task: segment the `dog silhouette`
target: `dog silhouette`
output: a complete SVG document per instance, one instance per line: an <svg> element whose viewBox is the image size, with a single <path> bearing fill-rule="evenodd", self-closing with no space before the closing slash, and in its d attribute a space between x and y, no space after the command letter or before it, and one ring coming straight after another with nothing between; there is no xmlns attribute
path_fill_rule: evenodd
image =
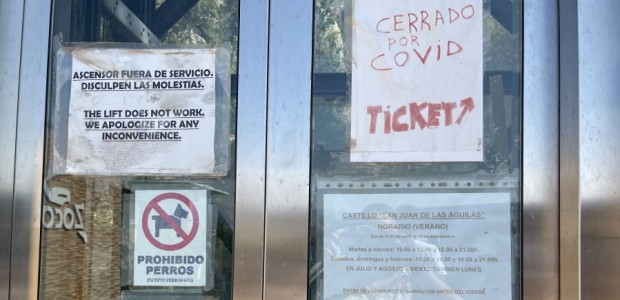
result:
<svg viewBox="0 0 620 300"><path fill-rule="evenodd" d="M155 237L159 237L160 229L173 229L171 225L162 217L158 215L155 215L151 217L155 222ZM186 219L189 212L182 208L180 204L177 204L174 214L169 217L180 227L181 223L181 219ZM177 237L181 237L177 231Z"/></svg>

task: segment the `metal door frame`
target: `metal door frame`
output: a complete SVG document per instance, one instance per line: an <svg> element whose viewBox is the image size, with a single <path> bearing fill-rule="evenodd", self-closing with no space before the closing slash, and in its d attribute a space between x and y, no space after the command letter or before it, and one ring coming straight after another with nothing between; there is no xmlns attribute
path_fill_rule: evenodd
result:
<svg viewBox="0 0 620 300"><path fill-rule="evenodd" d="M237 187L233 292L235 299L256 299L258 294L267 299L307 299L307 268L311 78L313 1L309 0L241 0L239 67ZM0 90L2 109L6 117L0 121L9 134L1 136L2 150L0 162L10 170L0 174L3 207L12 207L12 215L0 218L3 239L10 231L11 243L0 248L0 264L10 266L10 274L0 269L0 296L15 299L36 299L38 286L40 223L48 50L51 13L50 3L31 0L3 1L0 5L0 39L6 42L0 46L0 63L8 67L6 75L0 74L7 87ZM558 7L557 1L524 0L524 35L523 230L523 290L525 299L558 298L559 266L558 174L559 108Z"/></svg>
<svg viewBox="0 0 620 300"><path fill-rule="evenodd" d="M13 208L16 130L17 122L17 109L19 91L20 57L22 46L23 1L2 1L0 5L0 40L5 42L0 44L0 82L2 86L0 90L0 111L4 115L0 120L0 163L4 168L0 173L0 212L0 259L0 298L8 298L9 292L11 245L11 235Z"/></svg>
<svg viewBox="0 0 620 300"><path fill-rule="evenodd" d="M18 0L1 2L0 7L0 63L8 68L6 73L0 73L0 78L5 85L0 90L2 112L7 116L0 123L7 133L0 136L2 147L0 162L6 168L0 174L0 203L3 207L0 220L0 233L3 241L0 252L0 298L17 299L36 299L38 293L43 167L48 66L49 37L52 14L51 1ZM236 216L234 266L234 297L241 299L254 299L262 293L264 233L266 109L267 53L269 0L240 0L240 26L239 75L237 141Z"/></svg>
<svg viewBox="0 0 620 300"><path fill-rule="evenodd" d="M265 299L307 299L307 274L309 199L310 116L311 102L310 88L312 75L311 60L312 27L313 9L311 0L272 0L271 4L268 93L267 192L265 239ZM523 115L523 243L523 261L522 266L524 299L557 299L559 295L559 125L559 74L558 1L544 1L524 0L523 11L524 36L523 45ZM297 126L281 126L281 124L294 124ZM281 84L285 79L288 84Z"/></svg>
<svg viewBox="0 0 620 300"><path fill-rule="evenodd" d="M559 10L557 1L524 0L523 17L524 35L523 66L523 186L522 240L523 262L523 299L559 299L559 260L560 227L559 220L559 86Z"/></svg>
<svg viewBox="0 0 620 300"><path fill-rule="evenodd" d="M13 36L3 41L3 46L14 48L6 55L15 55L7 59L17 61L19 68L11 71L7 86L14 92L2 101L12 102L16 110L2 111L10 117L17 116L9 127L15 129L15 137L13 143L8 143L15 146L13 159L2 156L2 166L14 166L1 176L12 176L12 199L1 200L4 207L12 207L12 218L7 218L11 222L10 231L10 257L2 257L3 265L7 258L10 262L8 286L3 288L3 296L13 299L34 299L37 295L39 267L39 257L40 223L45 117L45 101L47 93L47 65L50 16L51 6L47 1L3 1L0 15L4 21L4 7L8 8L10 24L0 24L0 37ZM15 31L22 33L15 36Z"/></svg>

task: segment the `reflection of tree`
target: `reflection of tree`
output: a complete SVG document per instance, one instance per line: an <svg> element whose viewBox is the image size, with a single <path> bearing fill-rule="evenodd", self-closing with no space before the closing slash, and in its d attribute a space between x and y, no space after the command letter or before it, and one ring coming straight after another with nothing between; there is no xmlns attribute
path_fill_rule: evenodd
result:
<svg viewBox="0 0 620 300"><path fill-rule="evenodd" d="M345 41L344 14L344 0L317 0L315 3L315 36L314 40L315 52L315 60L314 64L315 72L345 72L344 41Z"/></svg>
<svg viewBox="0 0 620 300"><path fill-rule="evenodd" d="M314 81L313 115L314 143L314 166L324 171L326 176L337 174L354 174L358 176L372 176L422 172L428 175L443 173L449 171L451 175L468 174L480 171L496 174L510 174L519 163L517 159L521 137L518 133L519 128L520 104L519 72L521 68L521 30L517 28L511 32L505 28L491 12L487 4L483 16L483 64L487 85L484 97L484 162L422 163L400 163L394 164L382 163L379 168L374 163L351 164L349 158L350 138L351 113L350 108L350 73L350 60L349 55L351 24L345 21L350 13L350 0L316 0L315 7L314 67L315 76ZM341 78L342 84L334 92L334 78ZM490 96L491 84L497 93ZM340 73L341 77L333 76L324 73Z"/></svg>
<svg viewBox="0 0 620 300"><path fill-rule="evenodd" d="M314 69L318 73L328 73L346 72L348 59L346 56L345 47L348 39L346 35L348 26L344 21L346 17L345 0L316 0L315 5ZM502 70L519 71L521 57L520 32L511 33L498 22L487 9L484 14L483 24L484 38L484 61L486 70Z"/></svg>
<svg viewBox="0 0 620 300"><path fill-rule="evenodd" d="M239 14L239 0L200 0L168 31L164 37L160 37L164 44L182 47L187 46L197 46L218 47L228 43L230 46L230 51L231 63L230 61L231 74L237 74L238 48ZM234 119L236 115L236 99L233 95L231 98L231 141L235 139L235 131L236 123ZM156 0L157 8L167 0Z"/></svg>
<svg viewBox="0 0 620 300"><path fill-rule="evenodd" d="M519 71L521 58L520 32L513 34L509 32L488 12L484 14L483 24L484 44L484 64L485 70L500 70Z"/></svg>
<svg viewBox="0 0 620 300"><path fill-rule="evenodd" d="M238 36L239 0L200 0L189 12L174 25L162 39L165 44L172 45L207 45L211 47L216 47L225 43L230 43L232 48L231 56L233 60L231 65L233 69L231 73L236 73L236 67ZM158 7L165 0L157 0Z"/></svg>

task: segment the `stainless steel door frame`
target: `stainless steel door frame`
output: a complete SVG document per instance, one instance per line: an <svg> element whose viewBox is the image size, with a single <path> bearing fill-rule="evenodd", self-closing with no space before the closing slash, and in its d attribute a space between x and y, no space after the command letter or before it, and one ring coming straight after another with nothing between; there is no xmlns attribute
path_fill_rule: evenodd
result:
<svg viewBox="0 0 620 300"><path fill-rule="evenodd" d="M310 148L310 107L311 101L313 0L272 0L270 6L269 58L268 81L267 160L266 187L265 258L264 299L307 299L309 186L310 166L309 158Z"/></svg>
<svg viewBox="0 0 620 300"><path fill-rule="evenodd" d="M271 2L268 117L267 174L265 266L265 299L303 299L307 297L307 257L309 185L308 163L310 154L309 142L310 88L311 81L310 74L311 58L310 54L312 6L312 0L282 1ZM553 299L559 297L558 285L559 281L559 220L558 216L559 194L559 126L558 25L558 1L544 1L524 0L524 72L523 85L524 91L523 142L523 290L525 299Z"/></svg>
<svg viewBox="0 0 620 300"><path fill-rule="evenodd" d="M620 258L617 253L620 248L620 229L618 215L620 211L620 189L618 182L620 175L620 161L618 153L620 146L620 135L618 131L620 124L620 89L617 82L620 75L620 60L617 54L620 32L616 25L620 2L607 0L599 1L560 0L560 74L561 82L560 129L561 133L560 190L561 201L560 212L561 261L560 268L560 295L562 299L617 299L619 292Z"/></svg>
<svg viewBox="0 0 620 300"><path fill-rule="evenodd" d="M524 0L523 15L524 38L523 45L523 149L523 204L522 223L523 245L523 299L559 299L559 141L559 18L557 1Z"/></svg>
<svg viewBox="0 0 620 300"><path fill-rule="evenodd" d="M4 299L9 297L10 263L13 203L14 191L15 152L17 117L17 112L19 89L20 57L22 45L22 39L23 11L24 5L23 1L2 1L0 5L0 42L0 66L1 70L0 75L0 111L2 115L0 122L0 163L3 167L0 173L0 219L0 264L0 298Z"/></svg>
<svg viewBox="0 0 620 300"><path fill-rule="evenodd" d="M311 58L312 48L312 1L265 0L257 1L242 0L241 5L239 77L238 145L234 293L236 299L256 299L261 293L265 299L306 299L308 223ZM525 0L524 67L524 158L523 183L524 295L526 299L539 299L543 294L550 298L558 298L558 218L558 128L557 2ZM13 17L21 20L19 15L21 2L24 21L20 47L1 54L11 59L21 52L18 81L8 81L17 92L14 102L15 119L4 121L16 130L14 160L11 153L3 153L2 162L15 161L14 173L9 176L11 180L1 182L3 189L12 189L14 207L12 235L17 237L11 245L10 297L16 299L35 299L37 292L40 220L47 68L50 15L50 4L27 0L2 4L12 6ZM7 18L13 24L19 21Z"/></svg>
<svg viewBox="0 0 620 300"><path fill-rule="evenodd" d="M580 152L579 117L579 72L578 39L578 0L571 0L559 2L559 20L560 28L559 32L560 44L559 50L560 58L559 72L560 76L560 97L561 101L560 110L560 143L559 194L561 200L559 204L560 243L559 264L560 273L559 290L559 296L563 299L580 299L581 288L580 251L580 171L579 160Z"/></svg>
<svg viewBox="0 0 620 300"><path fill-rule="evenodd" d="M233 295L234 299L258 299L263 291L263 269L265 212L266 154L267 82L269 0L240 0L239 59L237 121L237 153L235 226Z"/></svg>
<svg viewBox="0 0 620 300"><path fill-rule="evenodd" d="M43 161L48 70L49 37L51 16L51 2L25 1L2 1L0 16L3 22L0 28L0 37L5 37L0 56L3 66L7 65L7 72L0 76L7 85L2 90L2 111L8 116L1 121L9 134L2 137L2 163L10 169L1 173L2 204L14 210L2 210L9 215L0 219L3 236L12 232L14 239L3 249L1 263L8 265L0 271L1 278L0 298L21 299L37 299L38 287ZM234 288L233 293L236 299L254 299L262 293L264 228L266 104L268 0L240 0L241 16L240 27L239 74L237 141L237 176L235 244Z"/></svg>
<svg viewBox="0 0 620 300"><path fill-rule="evenodd" d="M18 79L17 114L15 152L13 208L10 266L9 299L34 299L37 295L41 204L45 113L46 88L48 64L47 64L51 6L49 1L27 1L15 1L23 5L23 21L21 39L21 51L19 56L20 66Z"/></svg>

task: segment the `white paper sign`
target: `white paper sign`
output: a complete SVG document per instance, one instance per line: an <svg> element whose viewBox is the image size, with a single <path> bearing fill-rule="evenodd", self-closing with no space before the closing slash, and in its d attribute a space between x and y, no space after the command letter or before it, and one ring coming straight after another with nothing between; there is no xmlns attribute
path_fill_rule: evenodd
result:
<svg viewBox="0 0 620 300"><path fill-rule="evenodd" d="M133 284L137 286L205 286L208 272L207 267L208 260L207 249L207 192L203 190L173 190L169 191L155 190L136 190L135 194Z"/></svg>
<svg viewBox="0 0 620 300"><path fill-rule="evenodd" d="M351 162L479 161L483 160L483 92L483 38L482 31L483 9L481 0L422 0L418 1L398 0L387 1L365 0L353 0L352 73L351 142Z"/></svg>
<svg viewBox="0 0 620 300"><path fill-rule="evenodd" d="M76 49L73 53L71 91L68 126L68 139L66 169L67 173L84 174L179 173L212 173L214 168L215 97L215 49L158 50L134 49Z"/></svg>
<svg viewBox="0 0 620 300"><path fill-rule="evenodd" d="M487 299L491 300L512 299L512 265L510 219L510 193L415 193L409 194L324 194L323 271L324 299L394 299L464 299Z"/></svg>

